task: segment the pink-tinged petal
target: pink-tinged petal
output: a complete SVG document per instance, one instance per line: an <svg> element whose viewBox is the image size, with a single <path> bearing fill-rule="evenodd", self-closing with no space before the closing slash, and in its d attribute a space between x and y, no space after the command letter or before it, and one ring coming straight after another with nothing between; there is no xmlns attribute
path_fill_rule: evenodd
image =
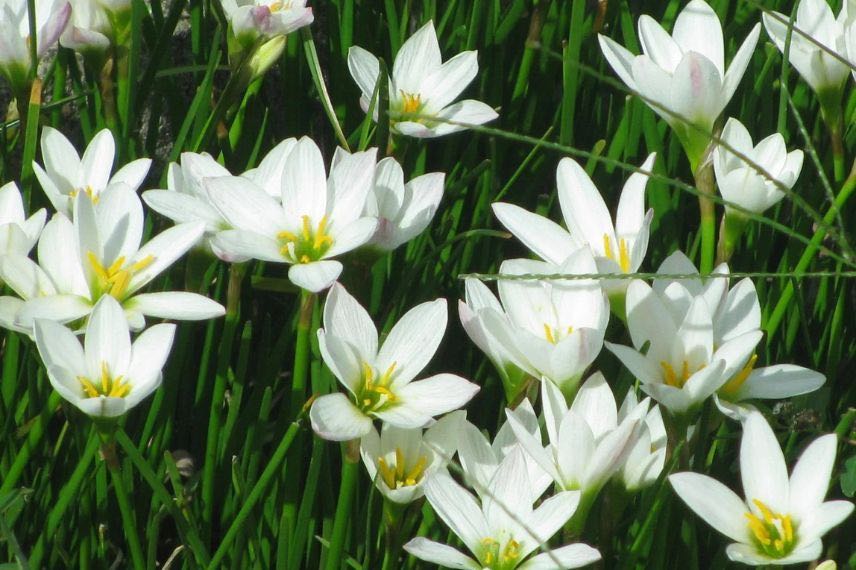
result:
<svg viewBox="0 0 856 570"><path fill-rule="evenodd" d="M572 252L578 249L581 243L553 221L512 204L497 202L492 205L493 212L502 224L526 246L543 259L559 266L568 256Z"/></svg>
<svg viewBox="0 0 856 570"><path fill-rule="evenodd" d="M64 2L54 12L53 10L47 20L37 34L37 48L39 57L43 57L49 48L53 47L68 24L71 14L72 8L70 2Z"/></svg>
<svg viewBox="0 0 856 570"><path fill-rule="evenodd" d="M313 429L318 436L324 439L334 441L346 441L360 438L370 431L372 427L371 419L360 412L343 393L335 393L322 396L315 400L310 410L310 420Z"/></svg>
<svg viewBox="0 0 856 570"><path fill-rule="evenodd" d="M713 63L705 57L694 52L690 52L685 55L676 69L671 84L669 103L667 107L674 117L700 127L707 135L712 129L714 121L718 118L727 102L722 97L722 78Z"/></svg>
<svg viewBox="0 0 856 570"><path fill-rule="evenodd" d="M718 481L710 477L696 473L684 472L668 476L669 481L677 494L700 518L719 532L738 542L749 542L750 538L745 515L747 508L743 500L730 489Z"/></svg>
<svg viewBox="0 0 856 570"><path fill-rule="evenodd" d="M723 35L721 24L717 15L709 5L702 0L692 0L680 13L676 19L673 31L673 36L675 41L684 53L691 51L701 54L713 63L721 76L725 76Z"/></svg>
<svg viewBox="0 0 856 570"><path fill-rule="evenodd" d="M760 501L774 512L788 512L789 500L789 485L787 469L783 453L773 431L761 413L752 413L744 423L740 451L740 469L744 492L747 502L754 513L761 514L754 504L755 499Z"/></svg>
<svg viewBox="0 0 856 570"><path fill-rule="evenodd" d="M449 546L438 543L422 537L416 537L407 542L403 547L405 551L415 557L433 564L437 564L441 567L462 570L481 570L482 567L476 561L457 550Z"/></svg>

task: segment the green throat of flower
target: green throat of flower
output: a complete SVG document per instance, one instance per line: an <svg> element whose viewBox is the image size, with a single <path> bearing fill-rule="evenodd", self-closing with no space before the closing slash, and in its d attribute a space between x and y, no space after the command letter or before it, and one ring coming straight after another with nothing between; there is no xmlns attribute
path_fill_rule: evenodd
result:
<svg viewBox="0 0 856 570"><path fill-rule="evenodd" d="M327 233L327 216L322 217L317 226L313 228L309 215L302 215L302 227L299 234L288 231L282 231L276 236L280 242L280 252L282 256L292 263L299 264L305 264L322 259L333 243L333 238Z"/></svg>
<svg viewBox="0 0 856 570"><path fill-rule="evenodd" d="M101 367L101 374L99 379L95 381L83 376L78 376L77 379L80 384L84 394L85 399L102 397L124 398L130 393L132 386L120 375L115 377L110 374L108 363L102 360Z"/></svg>
<svg viewBox="0 0 856 570"><path fill-rule="evenodd" d="M93 301L106 293L121 301L125 298L131 280L135 274L150 266L155 260L155 256L149 255L134 263L126 265L125 256L120 256L110 265L106 268L92 251L87 251L87 259L95 277Z"/></svg>
<svg viewBox="0 0 856 570"><path fill-rule="evenodd" d="M391 466L384 457L378 457L378 470L380 476L389 489L399 489L417 485L423 478L428 461L426 456L420 456L410 469L407 469L406 459L401 449L396 447L395 452L395 458Z"/></svg>
<svg viewBox="0 0 856 570"><path fill-rule="evenodd" d="M517 567L520 556L520 543L513 538L508 540L502 549L499 541L491 537L486 537L481 542L483 549L480 562L487 568L494 570L509 570Z"/></svg>
<svg viewBox="0 0 856 570"><path fill-rule="evenodd" d="M754 541L759 550L771 558L782 558L791 553L796 543L794 526L790 516L773 512L767 505L755 498L752 503L761 511L761 517L751 512L744 513Z"/></svg>
<svg viewBox="0 0 856 570"><path fill-rule="evenodd" d="M390 387L397 363L393 362L383 374L378 375L374 367L363 361L363 385L356 398L356 403L358 408L365 413L369 413L381 411L393 405L397 402L397 397L390 389Z"/></svg>

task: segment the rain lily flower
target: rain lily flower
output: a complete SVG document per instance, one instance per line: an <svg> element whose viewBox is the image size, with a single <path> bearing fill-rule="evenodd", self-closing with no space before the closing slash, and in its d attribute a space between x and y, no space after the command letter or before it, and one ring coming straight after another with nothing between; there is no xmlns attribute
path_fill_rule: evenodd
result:
<svg viewBox="0 0 856 570"><path fill-rule="evenodd" d="M492 443L477 427L468 421L464 421L458 436L458 456L466 482L480 497L485 498L496 472L506 457L519 446L510 423L506 421L498 431ZM535 460L526 454L526 467L533 503L539 499L553 480L551 476L541 468ZM540 429L537 416L528 399L524 399L515 410L516 416L523 427L535 438L540 438Z"/></svg>
<svg viewBox="0 0 856 570"><path fill-rule="evenodd" d="M11 254L28 255L38 240L46 220L46 212L44 208L40 209L27 219L20 191L15 182L10 182L0 187L0 255Z"/></svg>
<svg viewBox="0 0 856 570"><path fill-rule="evenodd" d="M285 159L280 187L281 203L257 184L244 177L224 177L207 179L203 181L212 202L226 221L235 229L216 233L211 245L225 256L291 264L287 277L297 286L312 292L319 292L329 287L339 276L343 268L342 264L332 258L361 246L371 239L377 228L377 219L362 214L375 172L376 149L350 154L340 149L335 154L328 178L320 150L311 139L305 137L296 143Z"/></svg>
<svg viewBox="0 0 856 570"><path fill-rule="evenodd" d="M789 477L784 457L774 433L761 414L754 412L745 421L740 450L740 470L745 500L741 498L730 489L711 477L689 472L670 475L669 480L676 492L691 509L711 526L734 542L727 547L726 554L730 560L749 565L784 565L808 562L820 558L822 551L822 536L850 515L854 507L849 501L824 501L835 460L837 440L835 433L817 438L801 455Z"/></svg>
<svg viewBox="0 0 856 570"><path fill-rule="evenodd" d="M583 168L571 158L563 158L560 162L556 174L559 200L564 218L570 233L584 240L593 251L599 273L632 273L637 272L647 251L650 223L653 216L653 209L645 210L645 190L649 176L640 172L632 174L623 187L619 201L614 225L602 196ZM603 285L610 297L623 296L629 282L625 280L607 280ZM656 155L652 152L641 166L641 170L651 172Z"/></svg>
<svg viewBox="0 0 856 570"><path fill-rule="evenodd" d="M35 25L36 29L36 38L30 38L28 3L17 0L0 0L0 55L0 71L8 80L16 97L29 97L29 76L32 63L29 48L32 41L36 42L37 58L43 57L47 51L55 45L68 22L72 6L65 0L41 0L36 3Z"/></svg>
<svg viewBox="0 0 856 570"><path fill-rule="evenodd" d="M495 119L498 115L491 107L482 102L470 99L453 103L478 74L477 51L464 51L443 64L433 21L429 21L402 45L393 64L392 76L388 79L390 126L394 133L422 138L436 137L464 130L466 126L444 122L449 121L479 125ZM359 105L367 112L373 97L379 75L379 63L377 57L361 47L351 46L348 55L348 67L362 94ZM373 120L378 121L376 105Z"/></svg>
<svg viewBox="0 0 856 570"><path fill-rule="evenodd" d="M671 36L649 15L642 15L638 22L638 31L643 54L636 56L608 37L599 34L600 46L607 61L625 84L644 98L647 104L670 125L684 148L694 172L708 145L715 122L733 95L749 63L760 33L760 25L755 26L734 56L726 71L724 60L724 44L721 24L716 14L704 0L691 0L678 15Z"/></svg>
<svg viewBox="0 0 856 570"><path fill-rule="evenodd" d="M456 451L457 438L466 412L456 411L445 416L423 432L422 428L400 428L390 424L384 424L379 435L373 426L361 439L360 451L369 476L384 497L395 503L406 504L422 497L424 493L424 483L436 472L444 470Z"/></svg>
<svg viewBox="0 0 856 570"><path fill-rule="evenodd" d="M659 405L654 405L645 416L638 437L632 447L620 472L621 481L627 491L636 492L649 486L655 482L661 473L665 465L667 446L667 435ZM627 394L618 412L618 420L619 424L632 414L639 404L634 390L630 389Z"/></svg>
<svg viewBox="0 0 856 570"><path fill-rule="evenodd" d="M15 316L16 325L26 330L31 329L34 319L50 319L63 324L88 316L101 296L110 295L120 302L132 329L139 330L145 326L145 316L186 320L201 320L222 316L225 311L221 305L201 295L187 292L159 292L138 294L141 289L190 249L201 236L204 229L202 223L183 224L162 232L141 246L144 218L142 205L138 196L126 188L117 188L103 195L98 210L87 193L79 193L75 200L75 222L70 222L63 214L58 214L46 225L38 244L39 266L21 255L0 260L0 272L15 291L26 301Z"/></svg>
<svg viewBox="0 0 856 570"><path fill-rule="evenodd" d="M461 540L474 557L467 556L455 548L420 537L414 538L404 545L405 550L416 557L442 567L473 570L554 570L577 568L599 560L601 555L596 549L581 543L551 549L545 544L565 523L573 514L579 502L579 491L562 491L545 500L537 509L533 509L531 493L526 492L530 484L522 452L517 448L505 458L491 481L489 490L480 502L445 473L438 473L425 484L425 495L437 514ZM528 556L541 546L545 551L533 557Z"/></svg>
<svg viewBox="0 0 856 570"><path fill-rule="evenodd" d="M497 298L483 282L473 278L466 278L465 283L465 300L459 300L458 309L461 323L469 337L489 359L500 376L505 392L507 402L512 403L525 387L524 381L531 377L512 360L503 346L489 331L484 321L482 310L492 310L504 316L505 311Z"/></svg>
<svg viewBox="0 0 856 570"><path fill-rule="evenodd" d="M314 19L312 8L306 6L307 0L220 0L232 33L239 44L245 47L250 47L259 39L268 39L278 36L284 36L300 28L311 24Z"/></svg>
<svg viewBox="0 0 856 570"><path fill-rule="evenodd" d="M239 256L230 256L214 247L211 239L217 232L234 229L213 204L203 183L203 179L231 176L230 172L207 153L194 153L186 152L181 155L179 163L170 163L167 174L167 189L148 190L142 194L143 201L153 210L177 223L200 221L205 223L205 246L209 248L220 258L228 262L238 262L247 260ZM291 138L281 142L264 157L258 167L245 172L242 176L254 182L277 200L280 200L282 173L286 157L296 143L296 139Z"/></svg>
<svg viewBox="0 0 856 570"><path fill-rule="evenodd" d="M497 286L504 311L496 310L495 305L482 308L476 313L485 334L496 343L490 346L503 350L503 357L534 378L546 378L557 385L569 399L573 397L583 373L600 352L609 316L609 303L598 282L590 279L559 280L511 279L500 279ZM500 273L508 276L531 274L590 274L596 272L595 262L588 248L579 248L560 266L533 260L507 260L501 264Z"/></svg>
<svg viewBox="0 0 856 570"><path fill-rule="evenodd" d="M817 94L826 113L828 104L839 105L844 83L850 69L845 63L832 55L830 51L845 57L847 52L846 39L856 25L856 13L850 13L847 5L852 4L851 0L845 0L836 19L827 0L800 0L792 30L790 30L790 17L775 11L762 14L765 29L779 50L784 53L787 38L790 34L790 44L787 56L790 63Z"/></svg>
<svg viewBox="0 0 856 570"><path fill-rule="evenodd" d="M45 168L34 161L33 166L37 178L47 196L56 210L68 216L72 216L74 197L81 192L87 194L96 205L102 194L114 187L124 186L135 192L145 179L151 164L151 159L137 159L124 166L111 176L115 153L115 144L112 133L107 129L100 130L88 145L81 159L69 140L59 131L50 127L44 127L42 131L41 147Z"/></svg>
<svg viewBox="0 0 856 570"><path fill-rule="evenodd" d="M53 321L40 319L35 322L36 343L52 386L63 398L93 418L108 419L123 415L152 393L161 384L163 367L171 349L175 330L175 324L158 324L147 329L132 344L128 324L123 309L112 296L104 296L96 304L88 321L82 347L73 331Z"/></svg>
<svg viewBox="0 0 856 570"><path fill-rule="evenodd" d="M637 405L619 422L616 403L610 387L601 373L597 372L588 378L569 407L560 391L549 382L542 382L542 393L544 416L549 442L545 448L542 444L540 434L531 434L517 411L507 410L508 420L521 446L563 490L576 490L581 492L581 506L577 517L584 521L590 506L605 483L622 468L641 433L640 426L649 406L648 399Z"/></svg>
<svg viewBox="0 0 856 570"><path fill-rule="evenodd" d="M749 158L755 164L749 164L722 146L716 146L713 155L713 163L718 187L723 198L740 206L751 212L760 214L784 198L785 194L779 187L792 188L801 171L803 160L803 152L799 149L788 152L785 146L784 139L780 133L774 133L753 146L752 138L745 126L735 118L729 118L720 137L729 146ZM735 215L740 213L725 205L727 215Z"/></svg>
<svg viewBox="0 0 856 570"><path fill-rule="evenodd" d="M413 380L433 357L444 335L447 322L446 301L441 299L421 304L408 311L392 328L382 345L378 348L378 333L367 312L341 285L335 284L329 292L323 314L323 328L317 332L323 360L350 394L338 393L321 396L315 400L310 411L310 419L314 431L324 439L342 441L360 438L371 431L373 417L400 428L420 428L432 425L434 417L460 408L474 396L479 387L456 375L442 373L417 381Z"/></svg>
<svg viewBox="0 0 856 570"><path fill-rule="evenodd" d="M83 54L97 57L110 47L113 30L106 10L98 0L70 0L73 8L69 24L60 38L60 44L64 47L77 51Z"/></svg>
<svg viewBox="0 0 856 570"><path fill-rule="evenodd" d="M431 173L416 177L405 184L402 168L394 158L388 157L378 162L372 189L367 198L364 215L378 218L378 227L375 234L367 246L384 252L392 250L409 241L421 233L433 219L443 195L444 173Z"/></svg>
<svg viewBox="0 0 856 570"><path fill-rule="evenodd" d="M746 365L762 335L760 330L750 330L716 347L714 340L714 326L713 315L705 298L686 296L684 303L672 302L672 294L677 295L682 287L680 283L672 283L660 294L643 281L633 280L627 291L627 323L634 348L606 342L607 348L616 355L641 383L641 389L658 401L675 416L690 416L696 412L702 403ZM651 344L644 355L639 351L647 343Z"/></svg>

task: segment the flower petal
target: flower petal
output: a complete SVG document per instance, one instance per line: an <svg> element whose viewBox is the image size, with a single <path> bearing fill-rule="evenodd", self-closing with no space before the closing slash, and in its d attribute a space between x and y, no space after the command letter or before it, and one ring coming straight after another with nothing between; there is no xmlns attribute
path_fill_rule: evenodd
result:
<svg viewBox="0 0 856 570"><path fill-rule="evenodd" d="M585 544L578 543L551 549L547 552L538 555L528 560L518 567L521 570L564 570L578 568L591 564L601 559L601 555L597 549Z"/></svg>
<svg viewBox="0 0 856 570"><path fill-rule="evenodd" d="M146 316L158 318L193 321L204 320L221 317L225 314L225 308L219 303L202 295L196 293L176 291L168 291L142 294L136 295L127 300L124 304L125 310L135 310Z"/></svg>
<svg viewBox="0 0 856 570"><path fill-rule="evenodd" d="M309 414L312 427L316 434L323 439L334 441L346 441L359 438L365 435L372 427L371 419L360 412L343 393L334 393L319 397L314 401Z"/></svg>
<svg viewBox="0 0 856 570"><path fill-rule="evenodd" d="M424 368L433 357L445 333L447 322L447 308L445 299L438 299L432 302L423 303L409 310L394 326L387 336L378 353L375 365L381 374L393 367L394 371L392 386L396 390L408 383Z"/></svg>
<svg viewBox="0 0 856 570"><path fill-rule="evenodd" d="M451 478L448 474L441 471L437 473L425 483L425 493L428 500L437 514L461 540L471 552L479 552L482 546L482 540L490 535L488 522L478 505L474 497Z"/></svg>
<svg viewBox="0 0 856 570"><path fill-rule="evenodd" d="M338 278L342 271L343 267L339 261L333 260L322 260L304 264L302 263L293 265L289 268L288 275L289 280L295 285L312 293L319 293L330 287Z"/></svg>
<svg viewBox="0 0 856 570"><path fill-rule="evenodd" d="M449 546L435 542L423 537L416 537L407 542L403 547L405 551L419 559L447 568L465 570L481 570L481 566L476 561L457 550Z"/></svg>
<svg viewBox="0 0 856 570"><path fill-rule="evenodd" d="M548 219L511 204L497 202L492 205L493 212L503 225L525 245L541 258L551 263L559 265L566 259L569 254L579 248L581 244L565 230L555 223Z"/></svg>
<svg viewBox="0 0 856 570"><path fill-rule="evenodd" d="M818 438L811 443L800 456L794 468L789 480L790 495L788 512L794 514L799 521L821 505L828 490L837 451L837 436L833 434L828 434Z"/></svg>
<svg viewBox="0 0 856 570"><path fill-rule="evenodd" d="M747 509L746 505L740 497L727 487L718 481L708 476L690 472L671 474L668 479L678 496L700 517L708 524L721 533L735 541L742 542L749 542L750 538L745 516Z"/></svg>
<svg viewBox="0 0 856 570"><path fill-rule="evenodd" d="M461 407L471 400L479 390L480 387L454 374L443 373L421 380L410 382L393 390L400 401L400 405L412 408L424 414L432 417L446 413Z"/></svg>
<svg viewBox="0 0 856 570"><path fill-rule="evenodd" d="M789 497L789 485L787 469L783 453L774 433L761 413L751 413L744 423L740 451L740 471L746 500L753 512L760 513L752 501L759 500L774 512L787 512Z"/></svg>

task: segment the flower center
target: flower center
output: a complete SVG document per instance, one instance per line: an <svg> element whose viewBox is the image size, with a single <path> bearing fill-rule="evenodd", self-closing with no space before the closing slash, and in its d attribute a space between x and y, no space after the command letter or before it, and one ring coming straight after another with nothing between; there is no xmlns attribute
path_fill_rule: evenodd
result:
<svg viewBox="0 0 856 570"><path fill-rule="evenodd" d="M290 10L292 6L292 0L286 0L284 1L276 1L270 4L268 7L271 13L279 12L285 10Z"/></svg>
<svg viewBox="0 0 856 570"><path fill-rule="evenodd" d="M364 413L376 412L397 401L397 397L389 388L394 374L397 363L393 362L385 372L379 376L373 367L367 363L363 361L363 387L357 397L357 404Z"/></svg>
<svg viewBox="0 0 856 570"><path fill-rule="evenodd" d="M151 265L155 259L153 255L148 255L142 259L126 267L124 256L120 256L109 266L105 268L93 251L87 251L87 259L96 277L96 298L104 294L109 294L120 301L124 298L133 275Z"/></svg>
<svg viewBox="0 0 856 570"><path fill-rule="evenodd" d="M78 376L77 379L80 382L85 398L110 397L119 398L123 398L129 394L132 388L131 384L120 375L115 377L111 376L107 362L101 361L101 375L99 381L94 382L88 378L83 376Z"/></svg>
<svg viewBox="0 0 856 570"><path fill-rule="evenodd" d="M520 543L512 538L505 544L504 548L500 549L500 543L492 537L485 537L481 542L484 548L481 559L482 564L486 567L497 570L512 569L516 567L520 556Z"/></svg>
<svg viewBox="0 0 856 570"><path fill-rule="evenodd" d="M610 236L607 234L603 234L603 242L605 254L607 258L618 263L621 270L624 274L630 272L630 258L627 241L623 238L618 239L618 259L616 259L612 246Z"/></svg>
<svg viewBox="0 0 856 570"><path fill-rule="evenodd" d="M407 93L402 90L400 92L403 102L402 113L407 114L414 113L420 110L423 104L421 100L421 94L416 93L416 94Z"/></svg>
<svg viewBox="0 0 856 570"><path fill-rule="evenodd" d="M660 364L663 370L663 380L664 384L681 389L693 374L704 368L704 365L699 366L695 371L692 370L688 362L684 359L680 368L680 374L673 368L672 364L666 361L661 361Z"/></svg>
<svg viewBox="0 0 856 570"><path fill-rule="evenodd" d="M417 484L422 480L427 464L427 456L420 456L410 470L407 470L406 460L401 449L396 447L394 463L390 465L383 456L378 458L378 466L380 475L389 489L398 489L413 486Z"/></svg>
<svg viewBox="0 0 856 570"><path fill-rule="evenodd" d="M299 235L289 231L281 231L276 235L282 244L280 248L281 255L292 263L300 263L304 264L320 260L333 244L333 240L327 232L327 217L323 216L314 230L312 227L309 215L302 215L302 227Z"/></svg>
<svg viewBox="0 0 856 570"><path fill-rule="evenodd" d="M555 328L545 322L543 325L545 338L549 342L554 345L568 336L572 334L574 329L569 325L564 333L560 328Z"/></svg>
<svg viewBox="0 0 856 570"><path fill-rule="evenodd" d="M69 194L69 199L70 197L73 201L79 193L83 192L89 197L93 204L98 204L101 195L95 193L94 189L88 184L85 188L79 189L73 189Z"/></svg>
<svg viewBox="0 0 856 570"><path fill-rule="evenodd" d="M761 517L749 512L745 513L749 528L759 549L765 554L773 558L782 558L790 553L796 543L793 524L790 515L783 515L779 513L775 513L760 500L754 498L753 503L763 513Z"/></svg>
<svg viewBox="0 0 856 570"><path fill-rule="evenodd" d="M745 382L753 370L758 357L754 353L745 366L724 385L719 390L720 394L727 397L733 397Z"/></svg>

